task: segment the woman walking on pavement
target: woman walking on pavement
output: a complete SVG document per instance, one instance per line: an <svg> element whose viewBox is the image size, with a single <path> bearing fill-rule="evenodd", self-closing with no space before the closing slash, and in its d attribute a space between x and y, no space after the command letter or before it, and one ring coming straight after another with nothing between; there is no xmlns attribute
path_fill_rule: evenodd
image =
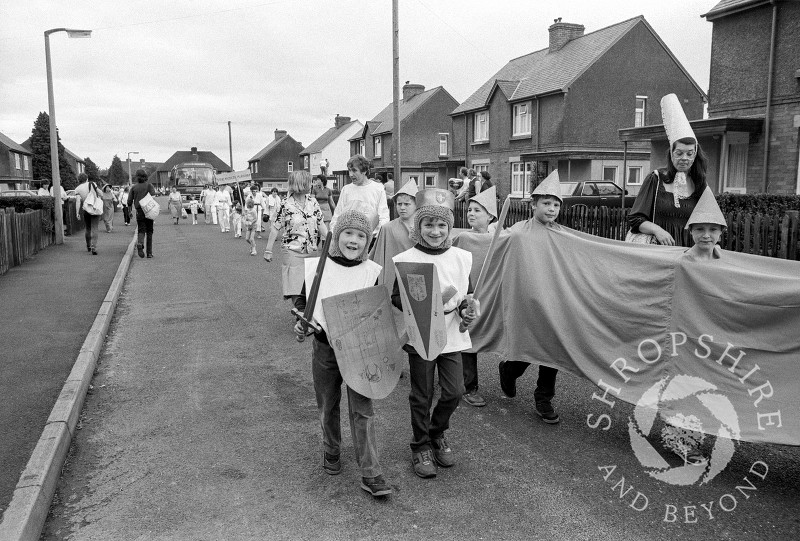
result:
<svg viewBox="0 0 800 541"><path fill-rule="evenodd" d="M127 226L130 224L130 208L127 202L130 191L130 187L126 185L123 189L120 195L119 200L122 207L123 213L124 225Z"/></svg>
<svg viewBox="0 0 800 541"><path fill-rule="evenodd" d="M137 184L133 186L128 197L128 206L134 207L136 211L138 240L137 241L137 252L140 258L145 257L144 245L146 237L147 258L153 258L152 246L153 226L154 221L146 217L141 207L140 202L143 197L148 194L155 197L156 193L154 187L147 180L148 176L145 170L139 169L136 173Z"/></svg>
<svg viewBox="0 0 800 541"><path fill-rule="evenodd" d="M103 211L102 218L106 228L106 233L111 233L113 226L113 220L115 209L117 204L117 200L109 184L105 184L102 189L101 198L103 201Z"/></svg>
<svg viewBox="0 0 800 541"><path fill-rule="evenodd" d="M79 184L75 189L78 198L76 201L78 215L82 217L84 222L87 251L89 251L94 255L98 255L96 250L98 235L98 228L100 215L94 215L89 213L83 209L82 204L88 197L90 192L94 192L94 195L100 199L101 193L95 182L89 182L87 173L81 173L78 177Z"/></svg>
<svg viewBox="0 0 800 541"><path fill-rule="evenodd" d="M181 215L181 194L177 190L176 186L172 186L170 189L168 204L170 210L171 216L174 220L174 224L178 225Z"/></svg>

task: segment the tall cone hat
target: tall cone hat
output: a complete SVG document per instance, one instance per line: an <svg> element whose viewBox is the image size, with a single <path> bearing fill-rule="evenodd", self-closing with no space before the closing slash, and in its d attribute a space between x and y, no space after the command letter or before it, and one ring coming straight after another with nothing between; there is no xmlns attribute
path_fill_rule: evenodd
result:
<svg viewBox="0 0 800 541"><path fill-rule="evenodd" d="M469 201L474 201L482 206L486 211L489 214L496 219L498 218L497 205L496 186L493 186L469 199Z"/></svg>
<svg viewBox="0 0 800 541"><path fill-rule="evenodd" d="M415 198L416 194L419 190L418 186L415 180L411 179L407 183L403 185L401 189L395 193L393 197L395 198L400 195L403 194L411 196L413 198Z"/></svg>
<svg viewBox="0 0 800 541"><path fill-rule="evenodd" d="M563 200L561 196L560 181L558 170L555 169L538 185L532 193L532 195L548 195L553 196L559 199L563 204Z"/></svg>
<svg viewBox="0 0 800 541"><path fill-rule="evenodd" d="M697 144L697 139L684 112L679 100L675 94L668 94L661 98L661 106L662 118L666 133L670 143L671 149L676 141L688 138L693 140Z"/></svg>
<svg viewBox="0 0 800 541"><path fill-rule="evenodd" d="M685 229L689 229L692 224L696 224L707 223L719 225L723 227L727 227L727 223L723 214L710 187L706 186L705 190L698 201L686 225Z"/></svg>

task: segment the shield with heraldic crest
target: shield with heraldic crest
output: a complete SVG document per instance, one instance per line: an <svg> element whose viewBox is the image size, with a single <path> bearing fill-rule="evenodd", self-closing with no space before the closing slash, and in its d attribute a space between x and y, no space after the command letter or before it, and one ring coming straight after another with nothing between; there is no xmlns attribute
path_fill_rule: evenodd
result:
<svg viewBox="0 0 800 541"><path fill-rule="evenodd" d="M383 284L373 287L324 298L321 302L328 328L329 343L334 350L341 375L348 386L359 394L372 399L382 399L389 395L399 381L404 355L396 327L388 290Z"/></svg>
<svg viewBox="0 0 800 541"><path fill-rule="evenodd" d="M437 272L435 266L431 263L395 262L395 268L403 306L403 313L409 340L420 356L427 360L433 360L441 353L447 343L445 318L443 309L442 296Z"/></svg>

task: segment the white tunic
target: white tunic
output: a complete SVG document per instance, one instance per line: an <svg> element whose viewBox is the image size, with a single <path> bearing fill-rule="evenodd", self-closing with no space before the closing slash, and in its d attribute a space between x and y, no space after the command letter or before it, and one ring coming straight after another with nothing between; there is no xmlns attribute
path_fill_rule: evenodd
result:
<svg viewBox="0 0 800 541"><path fill-rule="evenodd" d="M327 260L317 296L312 319L328 332L327 323L323 311L321 301L325 298L374 286L382 268L380 264L367 260L356 266L348 267L341 265L332 260ZM305 258L305 273L306 295L310 293L319 258Z"/></svg>
<svg viewBox="0 0 800 541"><path fill-rule="evenodd" d="M468 330L461 334L458 329L461 319L457 312L457 308L467 295L469 284L469 278L472 265L472 254L460 248L452 247L440 254L429 254L414 247L391 258L395 263L402 262L433 263L437 272L442 294L451 286L456 289L456 293L444 306L447 340L443 353L458 352L470 349L472 346Z"/></svg>

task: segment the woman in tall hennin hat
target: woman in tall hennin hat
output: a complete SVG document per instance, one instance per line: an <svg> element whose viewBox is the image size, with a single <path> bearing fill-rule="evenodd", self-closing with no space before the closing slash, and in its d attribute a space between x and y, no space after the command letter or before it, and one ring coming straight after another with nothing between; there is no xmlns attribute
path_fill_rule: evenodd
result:
<svg viewBox="0 0 800 541"><path fill-rule="evenodd" d="M691 245L691 238L685 226L706 187L707 160L675 94L669 94L661 99L662 116L670 145L667 158L668 163L666 168L656 170L646 177L629 215L628 222L632 232L650 234L654 235L659 244L686 246Z"/></svg>

